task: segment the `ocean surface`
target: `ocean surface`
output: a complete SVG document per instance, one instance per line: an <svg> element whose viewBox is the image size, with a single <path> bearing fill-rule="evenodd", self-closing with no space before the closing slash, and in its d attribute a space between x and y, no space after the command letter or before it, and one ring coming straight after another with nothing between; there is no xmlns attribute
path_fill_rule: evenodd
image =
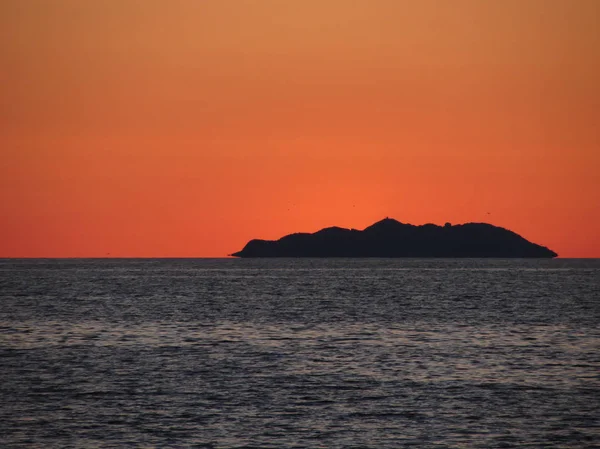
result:
<svg viewBox="0 0 600 449"><path fill-rule="evenodd" d="M325 259L321 260L147 259L0 260L0 448L407 448L600 448L600 260Z"/></svg>

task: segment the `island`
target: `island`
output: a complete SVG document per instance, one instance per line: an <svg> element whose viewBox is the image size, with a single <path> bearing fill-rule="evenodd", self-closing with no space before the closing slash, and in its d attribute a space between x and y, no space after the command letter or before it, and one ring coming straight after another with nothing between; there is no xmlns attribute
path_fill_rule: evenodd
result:
<svg viewBox="0 0 600 449"><path fill-rule="evenodd" d="M292 257L310 257L314 258L335 257L356 257L407 258L411 257L464 258L555 258L558 254L543 246L531 242L512 231L486 223L469 223L453 225L447 222L443 227L434 224L416 225L406 224L390 218L386 218L362 230L329 227L313 233L296 233L284 236L278 240L264 240L254 239L248 242L242 250L230 255L243 258Z"/></svg>

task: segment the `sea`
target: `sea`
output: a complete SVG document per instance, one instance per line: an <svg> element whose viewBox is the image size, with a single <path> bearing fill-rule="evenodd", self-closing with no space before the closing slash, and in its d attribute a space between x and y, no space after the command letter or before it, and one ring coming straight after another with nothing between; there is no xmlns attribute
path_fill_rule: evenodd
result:
<svg viewBox="0 0 600 449"><path fill-rule="evenodd" d="M600 448L600 259L55 259L1 259L0 264L0 448Z"/></svg>

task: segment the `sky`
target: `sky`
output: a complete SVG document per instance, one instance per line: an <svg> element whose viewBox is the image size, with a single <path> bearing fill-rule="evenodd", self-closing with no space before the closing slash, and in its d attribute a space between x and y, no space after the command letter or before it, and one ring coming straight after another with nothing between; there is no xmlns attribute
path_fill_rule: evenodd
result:
<svg viewBox="0 0 600 449"><path fill-rule="evenodd" d="M600 257L600 7L598 0L102 0L1 0L0 13L0 257L222 257L240 249L251 238L275 239L292 232L313 232L332 225L361 229L387 216L411 224L487 222L510 229L567 257Z"/></svg>

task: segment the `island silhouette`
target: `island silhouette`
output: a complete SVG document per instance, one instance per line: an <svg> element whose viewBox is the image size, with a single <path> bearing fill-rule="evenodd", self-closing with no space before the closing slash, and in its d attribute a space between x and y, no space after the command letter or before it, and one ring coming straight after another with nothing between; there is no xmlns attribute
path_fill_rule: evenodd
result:
<svg viewBox="0 0 600 449"><path fill-rule="evenodd" d="M284 236L278 240L266 240L254 239L248 242L242 250L230 255L243 258L288 257L372 257L395 258L405 257L474 258L553 258L558 254L544 246L530 242L513 231L486 223L469 223L454 225L447 223L443 226L428 224L418 226L399 222L395 219L385 218L362 230L329 227L313 233L296 233Z"/></svg>

